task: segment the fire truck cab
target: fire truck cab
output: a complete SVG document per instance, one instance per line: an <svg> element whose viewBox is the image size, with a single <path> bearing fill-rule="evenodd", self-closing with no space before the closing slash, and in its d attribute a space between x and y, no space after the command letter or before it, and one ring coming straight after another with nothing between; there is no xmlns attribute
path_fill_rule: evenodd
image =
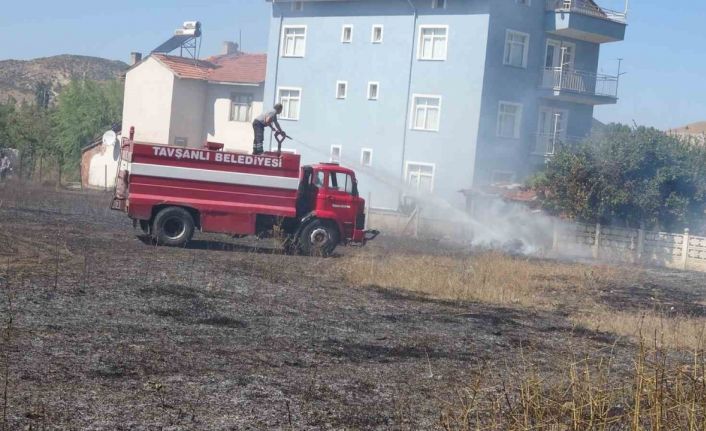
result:
<svg viewBox="0 0 706 431"><path fill-rule="evenodd" d="M330 255L338 245L363 245L377 236L379 231L365 229L365 200L359 196L355 172L337 164L328 163L300 166L300 156L295 154L271 153L252 155L207 149L186 149L136 142L127 139L122 143L121 162L112 208L126 212L133 222L160 245L182 246L189 242L197 229L203 232L223 233L238 237L255 235L260 238L279 237L287 251L307 254Z"/></svg>

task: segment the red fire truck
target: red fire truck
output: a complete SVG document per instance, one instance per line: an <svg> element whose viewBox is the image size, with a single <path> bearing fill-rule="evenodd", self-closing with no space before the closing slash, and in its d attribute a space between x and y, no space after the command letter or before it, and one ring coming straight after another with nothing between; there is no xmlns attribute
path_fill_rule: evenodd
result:
<svg viewBox="0 0 706 431"><path fill-rule="evenodd" d="M323 163L300 167L300 155L276 152L254 155L223 151L220 144L209 144L203 150L135 142L126 138L121 145L121 163L111 209L123 211L160 245L181 246L190 241L196 229L206 232L223 233L238 237L252 235L263 237L280 236L287 251L308 254L329 255L338 244L363 245L377 236L379 231L365 230L365 201L359 196L355 172L337 164Z"/></svg>

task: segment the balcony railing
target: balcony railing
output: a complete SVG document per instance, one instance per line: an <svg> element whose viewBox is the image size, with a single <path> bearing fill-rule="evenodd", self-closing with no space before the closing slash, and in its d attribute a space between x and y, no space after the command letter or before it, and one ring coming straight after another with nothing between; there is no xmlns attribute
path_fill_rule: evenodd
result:
<svg viewBox="0 0 706 431"><path fill-rule="evenodd" d="M559 68L545 68L543 75L542 87L546 89L551 89L557 91L568 91L578 93L583 95L598 96L617 98L618 91L619 77L558 67Z"/></svg>
<svg viewBox="0 0 706 431"><path fill-rule="evenodd" d="M576 13L626 24L627 22L627 12L621 12L603 8L598 6L590 0L546 0L546 7L548 11L572 13Z"/></svg>

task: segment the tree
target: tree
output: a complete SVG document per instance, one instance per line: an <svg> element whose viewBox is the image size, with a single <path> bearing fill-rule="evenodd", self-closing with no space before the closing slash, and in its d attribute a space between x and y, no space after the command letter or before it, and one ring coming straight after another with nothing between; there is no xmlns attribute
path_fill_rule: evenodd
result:
<svg viewBox="0 0 706 431"><path fill-rule="evenodd" d="M103 132L109 129L113 124L121 122L123 89L121 83L114 81L103 83L88 80L72 81L59 95L56 111L52 115L56 144L56 155L69 167L76 167L80 159L81 148L89 143Z"/></svg>
<svg viewBox="0 0 706 431"><path fill-rule="evenodd" d="M14 104L6 103L8 104L0 104L0 148L4 148L11 147L9 129L10 129L11 119L14 112Z"/></svg>
<svg viewBox="0 0 706 431"><path fill-rule="evenodd" d="M39 157L44 157L53 153L53 143L50 116L50 112L44 109L40 109L35 105L24 103L13 109L9 117L9 121L7 132L9 146L20 151L22 165L20 169L26 176L31 176L36 162Z"/></svg>
<svg viewBox="0 0 706 431"><path fill-rule="evenodd" d="M578 221L676 230L688 227L703 229L706 207L706 149L652 128L640 127L635 129L622 125L609 125L603 135L588 140L576 146L567 146L560 148L554 158L548 162L544 171L533 179L532 183L545 209L556 214L562 214Z"/></svg>

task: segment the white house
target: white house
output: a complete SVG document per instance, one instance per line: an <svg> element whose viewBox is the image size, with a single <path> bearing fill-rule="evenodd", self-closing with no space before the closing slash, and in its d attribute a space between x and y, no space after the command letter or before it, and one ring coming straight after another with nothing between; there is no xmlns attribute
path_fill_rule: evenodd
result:
<svg viewBox="0 0 706 431"><path fill-rule="evenodd" d="M135 127L135 139L139 141L190 147L202 147L207 142L221 142L228 150L251 151L253 138L252 120L263 111L263 96L266 71L266 55L237 52L202 60L158 54L151 55L131 68L126 74L122 132L126 137L131 127Z"/></svg>

